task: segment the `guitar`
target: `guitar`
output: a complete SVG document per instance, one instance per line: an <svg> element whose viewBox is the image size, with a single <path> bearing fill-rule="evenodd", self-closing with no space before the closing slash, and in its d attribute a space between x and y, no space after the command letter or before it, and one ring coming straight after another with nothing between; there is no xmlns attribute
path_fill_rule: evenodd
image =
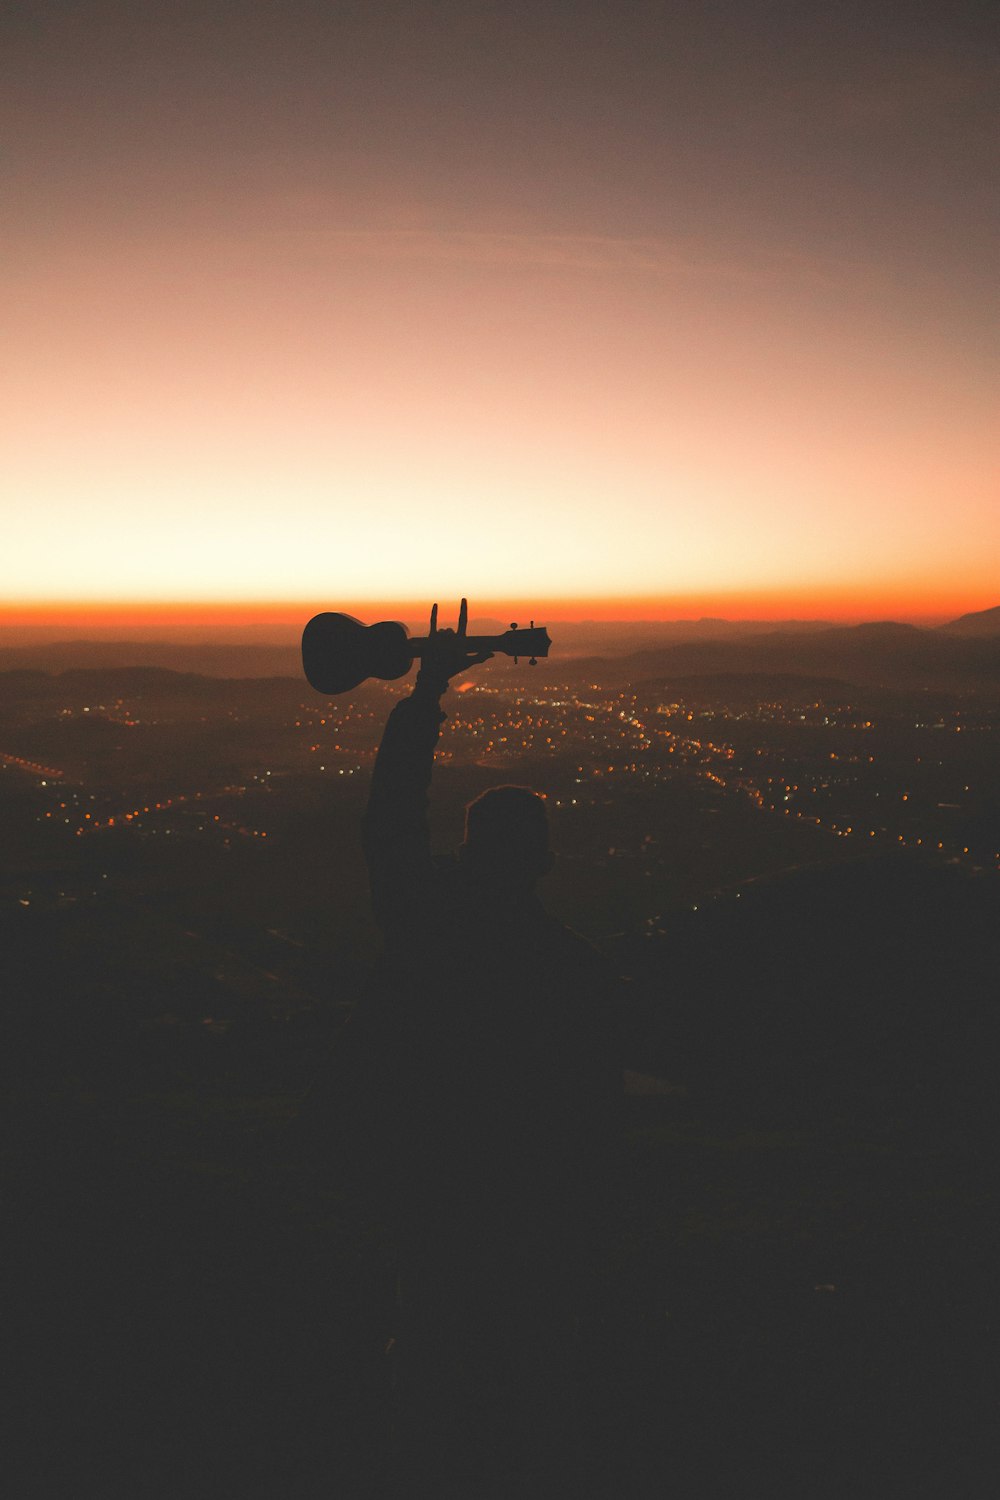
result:
<svg viewBox="0 0 1000 1500"><path fill-rule="evenodd" d="M429 637L410 637L406 626L398 622L381 622L368 626L345 613L323 612L313 617L303 629L302 654L304 673L311 686L320 693L330 696L350 691L370 677L386 681L396 680L408 672L414 658L421 656L429 643ZM532 666L538 657L547 657L551 641L546 629L532 623L526 630L512 624L509 630L498 636L466 636L463 641L470 653L488 652L510 656L516 662L520 656L527 655Z"/></svg>

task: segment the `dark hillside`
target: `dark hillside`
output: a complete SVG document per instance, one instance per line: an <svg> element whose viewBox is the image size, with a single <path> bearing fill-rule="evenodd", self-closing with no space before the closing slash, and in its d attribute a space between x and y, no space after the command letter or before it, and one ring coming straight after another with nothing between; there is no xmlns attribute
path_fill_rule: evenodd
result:
<svg viewBox="0 0 1000 1500"><path fill-rule="evenodd" d="M1000 605L985 610L966 614L939 628L949 634L967 636L992 636L1000 634Z"/></svg>
<svg viewBox="0 0 1000 1500"><path fill-rule="evenodd" d="M664 1475L701 1500L729 1494L911 1496L928 1475L982 1460L994 1406L997 1223L989 1173L999 1131L993 1082L998 1044L996 882L881 861L750 884L675 916L668 937L620 949L633 973L632 1048L668 1088L630 1098L622 1162L622 1220L591 1311L581 1310L587 1350L581 1394L589 1419L595 1497L656 1494ZM7 1342L28 1400L25 1430L60 1492L64 1449L46 1442L48 1395L60 1391L61 1429L75 1466L124 1494L369 1496L391 1418L392 1261L380 1231L378 1206L344 1195L336 1170L336 1045L343 1017L363 990L363 976L340 969L328 1000L305 1000L289 980L232 1008L242 977L223 973L211 994L197 977L197 955L182 949L146 993L118 929L119 973L100 964L109 937L82 914L50 912L29 931L4 922L9 985L4 1055L12 1123L3 1165L15 1227ZM136 929L137 952L158 947L157 925L144 915ZM69 986L45 954L75 955Z"/></svg>

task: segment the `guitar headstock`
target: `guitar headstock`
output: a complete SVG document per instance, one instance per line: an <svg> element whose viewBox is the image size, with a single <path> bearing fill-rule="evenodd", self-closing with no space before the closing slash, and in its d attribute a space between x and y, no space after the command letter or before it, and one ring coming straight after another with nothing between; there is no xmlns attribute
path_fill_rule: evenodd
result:
<svg viewBox="0 0 1000 1500"><path fill-rule="evenodd" d="M538 657L547 657L551 640L545 627L536 627L532 620L528 628L520 628L516 622L512 622L509 630L495 639L494 650L514 658L515 662L522 656L528 656L530 664L534 664Z"/></svg>

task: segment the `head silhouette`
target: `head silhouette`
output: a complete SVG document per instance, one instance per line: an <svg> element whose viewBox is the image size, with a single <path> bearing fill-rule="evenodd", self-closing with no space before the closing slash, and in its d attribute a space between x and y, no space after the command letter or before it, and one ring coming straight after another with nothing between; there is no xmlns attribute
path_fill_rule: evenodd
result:
<svg viewBox="0 0 1000 1500"><path fill-rule="evenodd" d="M474 877L487 882L500 881L532 882L548 872L554 862L549 843L548 819L543 798L526 786L506 785L488 789L466 806L465 837L461 850L462 863Z"/></svg>

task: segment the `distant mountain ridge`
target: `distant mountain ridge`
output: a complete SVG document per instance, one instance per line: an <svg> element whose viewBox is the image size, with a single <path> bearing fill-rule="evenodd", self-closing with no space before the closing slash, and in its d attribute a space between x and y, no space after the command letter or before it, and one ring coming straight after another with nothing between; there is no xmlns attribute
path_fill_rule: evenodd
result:
<svg viewBox="0 0 1000 1500"><path fill-rule="evenodd" d="M553 653L536 668L543 680L588 673L601 683L618 684L665 677L755 673L840 679L857 685L978 691L1000 689L1000 606L961 617L945 626L930 629L893 621L874 621L852 626L833 626L823 622L732 622L721 620L626 622L587 621L552 625ZM0 648L0 671L63 673L68 671L152 668L210 678L303 678L298 644L238 644L203 642L77 640ZM499 621L476 620L470 632L492 634L507 627Z"/></svg>
<svg viewBox="0 0 1000 1500"><path fill-rule="evenodd" d="M0 646L0 670L26 670L61 672L76 668L160 667L179 672L225 678L287 676L302 676L299 643L261 642L75 639ZM825 622L732 622L715 619L669 621L587 621L555 624L550 628L559 656L620 656L698 640L729 640L789 630L808 633L830 628ZM503 634L510 622L483 617L469 622L470 634ZM410 632L422 635L424 626Z"/></svg>
<svg viewBox="0 0 1000 1500"><path fill-rule="evenodd" d="M167 641L99 641L76 640L18 647L0 648L0 670L23 670L60 673L72 670L113 670L125 668L155 668L207 677L239 678L243 677L302 676L301 656L298 645L238 645L207 643L192 645Z"/></svg>
<svg viewBox="0 0 1000 1500"><path fill-rule="evenodd" d="M694 641L613 659L598 657L572 663L575 671L591 674L596 682L607 685L653 679L724 674L785 674L813 678L838 678L858 686L915 689L927 688L977 692L1000 691L1000 634L954 634L888 621L799 633L781 632L741 639ZM557 676L561 665L557 657L539 665L547 677Z"/></svg>
<svg viewBox="0 0 1000 1500"><path fill-rule="evenodd" d="M938 628L943 632L968 636L979 636L1000 635L1000 605L984 610L966 614Z"/></svg>
<svg viewBox="0 0 1000 1500"><path fill-rule="evenodd" d="M148 666L219 677L302 675L298 641L170 640L143 638L126 640L104 639L37 640L4 645L4 632L0 631L0 671L21 669L60 672L75 668ZM731 621L712 617L693 620L652 621L600 621L558 622L549 628L559 657L622 656L697 641L725 641L788 633L809 634L831 629L826 621ZM489 617L470 620L469 631L474 634L501 634L511 623ZM411 635L424 634L424 625L411 626Z"/></svg>

